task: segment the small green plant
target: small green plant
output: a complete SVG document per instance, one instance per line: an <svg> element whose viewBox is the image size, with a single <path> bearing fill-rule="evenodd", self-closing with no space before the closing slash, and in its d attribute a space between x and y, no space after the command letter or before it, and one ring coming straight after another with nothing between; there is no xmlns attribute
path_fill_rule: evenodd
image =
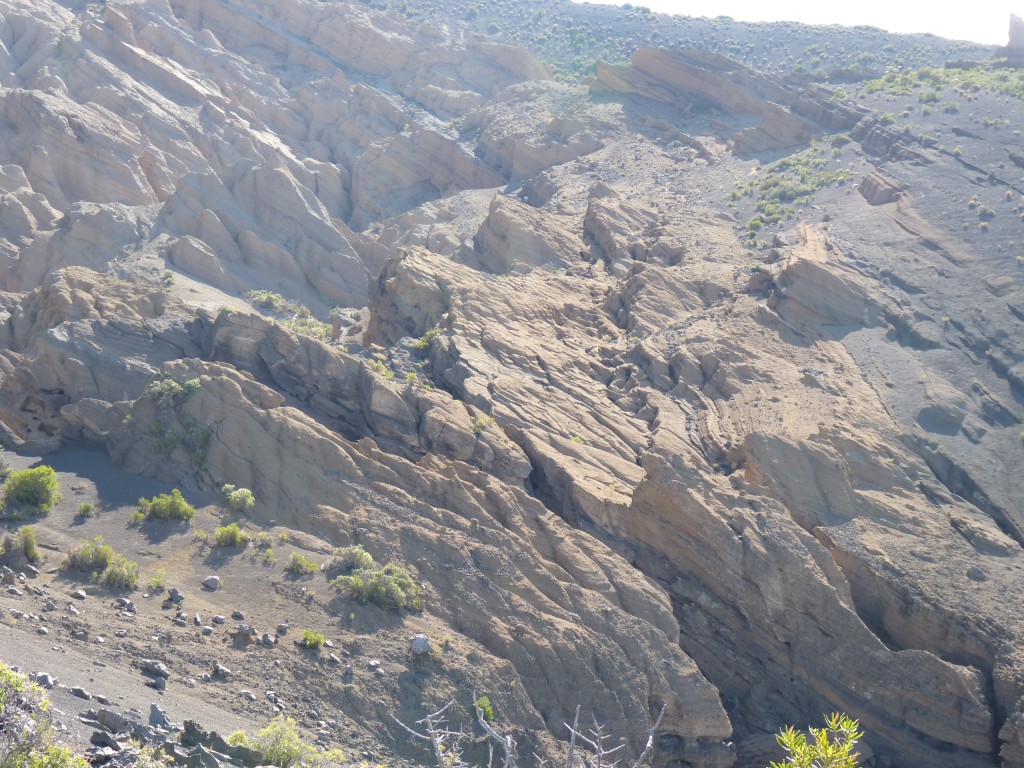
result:
<svg viewBox="0 0 1024 768"><path fill-rule="evenodd" d="M149 588L153 590L160 590L165 587L166 573L164 569L160 568L151 576L148 582Z"/></svg>
<svg viewBox="0 0 1024 768"><path fill-rule="evenodd" d="M26 525L19 528L14 540L16 549L19 549L28 562L33 563L39 562L41 558L38 547L38 541L34 530L31 525Z"/></svg>
<svg viewBox="0 0 1024 768"><path fill-rule="evenodd" d="M246 545L249 539L248 534L241 530L237 523L232 523L228 525L219 527L213 532L212 539L213 546L218 547L240 547Z"/></svg>
<svg viewBox="0 0 1024 768"><path fill-rule="evenodd" d="M433 338L439 333L439 329L435 328L427 331L425 334L412 344L413 349L420 351L424 351L429 348Z"/></svg>
<svg viewBox="0 0 1024 768"><path fill-rule="evenodd" d="M295 575L304 576L316 573L320 569L318 564L304 557L301 553L293 552L290 558L287 570Z"/></svg>
<svg viewBox="0 0 1024 768"><path fill-rule="evenodd" d="M37 515L45 515L63 498L55 471L49 466L43 465L36 468L14 471L7 476L3 486L6 505L15 510Z"/></svg>
<svg viewBox="0 0 1024 768"><path fill-rule="evenodd" d="M250 740L242 731L237 731L229 737L229 743L236 746L244 743L261 754L262 763L280 768L325 768L342 763L345 759L344 754L338 750L321 751L307 743L303 742L294 719L280 714L272 720L254 736Z"/></svg>
<svg viewBox="0 0 1024 768"><path fill-rule="evenodd" d="M135 587L138 577L138 564L118 554L109 545L103 544L103 536L96 536L93 540L71 549L61 565L62 569L90 573L93 582L120 589L131 589Z"/></svg>
<svg viewBox="0 0 1024 768"><path fill-rule="evenodd" d="M336 588L351 595L364 604L373 604L386 609L397 611L403 610L420 611L424 606L423 589L404 568L394 564L380 566L376 564L370 567L356 570L350 575L339 576L332 582Z"/></svg>
<svg viewBox="0 0 1024 768"><path fill-rule="evenodd" d="M272 548L268 546L267 548L263 550L261 555L263 564L268 566L276 564L278 561L277 557L274 554Z"/></svg>
<svg viewBox="0 0 1024 768"><path fill-rule="evenodd" d="M372 371L388 380L393 379L395 373L386 364L378 360L370 360L368 365Z"/></svg>
<svg viewBox="0 0 1024 768"><path fill-rule="evenodd" d="M263 548L270 547L273 541L271 535L265 531L261 531L252 538L254 548Z"/></svg>
<svg viewBox="0 0 1024 768"><path fill-rule="evenodd" d="M335 549L330 559L320 567L329 578L344 574L351 573L356 570L363 570L371 568L376 564L373 558L361 545L355 545Z"/></svg>
<svg viewBox="0 0 1024 768"><path fill-rule="evenodd" d="M204 544L207 542L209 534L205 529L199 529L193 532L193 540Z"/></svg>
<svg viewBox="0 0 1024 768"><path fill-rule="evenodd" d="M92 517L95 513L94 505L86 502L79 505L76 516L80 518L87 518Z"/></svg>
<svg viewBox="0 0 1024 768"><path fill-rule="evenodd" d="M251 509L255 504L255 498L251 490L244 488L237 488L233 485L227 484L222 487L221 491L230 508L236 512L243 513Z"/></svg>
<svg viewBox="0 0 1024 768"><path fill-rule="evenodd" d="M475 707L479 709L484 720L488 722L493 722L495 717L494 709L489 697L485 695L478 698L474 703Z"/></svg>
<svg viewBox="0 0 1024 768"><path fill-rule="evenodd" d="M243 730L239 729L230 734L227 739L228 744L236 747L238 746L249 747L250 745L249 739L247 733Z"/></svg>
<svg viewBox="0 0 1024 768"><path fill-rule="evenodd" d="M811 739L791 726L778 734L776 740L788 755L783 762L772 762L769 768L857 768L859 758L859 754L853 751L858 741L864 736L859 730L859 723L843 714L835 713L826 717L826 728L809 728Z"/></svg>
<svg viewBox="0 0 1024 768"><path fill-rule="evenodd" d="M163 494L155 496L151 499L140 498L138 504L138 512L144 516L160 519L173 519L191 522L195 516L195 507L185 501L180 491L176 488L169 494Z"/></svg>
<svg viewBox="0 0 1024 768"><path fill-rule="evenodd" d="M303 632L302 642L305 648L318 650L325 644L325 634L308 629Z"/></svg>
<svg viewBox="0 0 1024 768"><path fill-rule="evenodd" d="M89 768L85 759L72 753L70 749L56 744L50 703L44 690L0 661L0 765L4 768Z"/></svg>

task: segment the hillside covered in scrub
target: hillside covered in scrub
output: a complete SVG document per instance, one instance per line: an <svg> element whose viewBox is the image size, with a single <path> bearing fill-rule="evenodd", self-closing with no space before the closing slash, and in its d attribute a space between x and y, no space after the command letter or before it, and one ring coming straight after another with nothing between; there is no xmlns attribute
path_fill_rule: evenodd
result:
<svg viewBox="0 0 1024 768"><path fill-rule="evenodd" d="M0 566L0 662L48 684L56 735L114 768L132 733L182 764L258 765L252 745L266 728L354 764L427 764L431 752L405 729L442 708L469 764L486 763L491 727L515 739L521 765L565 757L566 722L599 723L631 759L644 758L670 768L758 768L782 757L774 734L843 711L860 722L864 765L1024 768L1024 611L1018 599L1024 562L1024 292L1024 77L1020 50L856 29L694 19L565 2L476 4L223 0L0 0L0 441L5 447Z"/></svg>

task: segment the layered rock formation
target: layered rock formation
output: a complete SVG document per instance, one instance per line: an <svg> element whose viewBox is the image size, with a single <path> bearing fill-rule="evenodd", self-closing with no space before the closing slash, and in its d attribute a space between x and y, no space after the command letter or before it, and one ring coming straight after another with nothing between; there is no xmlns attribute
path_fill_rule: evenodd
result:
<svg viewBox="0 0 1024 768"><path fill-rule="evenodd" d="M110 0L102 8L0 0L0 249L3 443L30 453L84 445L105 451L126 470L212 492L228 481L256 493L252 520L313 534L335 546L354 543L408 566L427 589L427 618L475 650L480 680L502 686L500 710L522 744L549 756L579 702L639 753L651 718L665 706L654 759L659 766L744 766L766 761L765 740L782 724L814 725L821 712L840 708L861 719L878 766L1024 766L1024 663L1018 650L1024 619L1014 600L1024 560L1020 473L1024 351L1021 347L1017 197L1011 152L953 125L963 151L941 151L821 88L801 92L716 54L642 49L629 66L601 67L588 86L555 83L533 54L354 4ZM823 178L761 244L736 218L746 187L783 172L761 163L844 131L809 150ZM331 704L362 723L393 710L411 716L478 682L475 676L444 669L382 694L353 689ZM306 336L244 303L248 289L278 292L323 321L335 306L333 341ZM974 232L949 215L965 188L1009 209ZM379 737L404 755L400 732Z"/></svg>

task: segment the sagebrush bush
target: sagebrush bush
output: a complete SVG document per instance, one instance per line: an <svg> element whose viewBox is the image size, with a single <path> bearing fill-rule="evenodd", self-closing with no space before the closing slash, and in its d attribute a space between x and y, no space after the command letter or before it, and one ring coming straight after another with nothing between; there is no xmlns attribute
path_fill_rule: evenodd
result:
<svg viewBox="0 0 1024 768"><path fill-rule="evenodd" d="M175 488L168 494L157 495L149 499L139 498L137 512L148 518L178 520L190 522L195 518L195 508L184 499L179 489Z"/></svg>
<svg viewBox="0 0 1024 768"><path fill-rule="evenodd" d="M107 567L115 559L115 553L112 547L103 543L103 536L97 535L92 541L84 542L79 546L71 548L61 566L64 570L72 570L89 573L101 571Z"/></svg>
<svg viewBox="0 0 1024 768"><path fill-rule="evenodd" d="M282 768L324 768L342 763L345 759L343 753L338 750L321 751L301 739L295 719L280 714L272 720L249 741L249 746L259 752L264 763ZM237 732L231 736L238 739Z"/></svg>
<svg viewBox="0 0 1024 768"><path fill-rule="evenodd" d="M321 568L328 577L351 573L356 570L372 568L375 564L373 557L360 545L336 548L331 557Z"/></svg>
<svg viewBox="0 0 1024 768"><path fill-rule="evenodd" d="M21 552L27 561L31 563L37 563L41 559L38 547L38 541L34 529L29 525L25 525L20 528L14 538L14 547Z"/></svg>
<svg viewBox="0 0 1024 768"><path fill-rule="evenodd" d="M95 510L94 505L86 502L79 505L76 515L77 517L86 518L94 516Z"/></svg>
<svg viewBox="0 0 1024 768"><path fill-rule="evenodd" d="M227 484L221 488L222 493L230 508L237 512L245 512L252 508L255 504L255 498L251 490L244 488L237 488L233 485Z"/></svg>
<svg viewBox="0 0 1024 768"><path fill-rule="evenodd" d="M243 546L248 543L249 538L248 534L241 530L237 523L230 524L216 528L212 535L212 545L218 547L236 547Z"/></svg>
<svg viewBox="0 0 1024 768"><path fill-rule="evenodd" d="M10 472L3 484L5 505L16 511L40 515L45 515L62 499L62 495L56 473L51 467L43 465L35 468Z"/></svg>
<svg viewBox="0 0 1024 768"><path fill-rule="evenodd" d="M81 757L74 754L70 749L56 744L49 701L43 689L0 661L0 768L88 768L89 764Z"/></svg>
<svg viewBox="0 0 1024 768"><path fill-rule="evenodd" d="M306 558L300 553L292 553L287 568L287 570L296 575L309 575L315 573L319 570L318 564Z"/></svg>
<svg viewBox="0 0 1024 768"><path fill-rule="evenodd" d="M389 610L404 610L421 611L424 606L423 590L420 586L404 568L394 564L388 564L382 567L375 565L369 568L355 570L352 574L339 576L332 583L339 589L353 596L363 604L373 604Z"/></svg>
<svg viewBox="0 0 1024 768"><path fill-rule="evenodd" d="M127 590L136 587L138 577L138 563L116 553L109 545L103 544L103 536L96 536L92 541L84 542L80 546L72 547L61 566L64 570L72 570L91 574L92 581L117 589Z"/></svg>
<svg viewBox="0 0 1024 768"><path fill-rule="evenodd" d="M325 634L308 629L303 631L303 644L306 648L315 649L320 649L325 644Z"/></svg>

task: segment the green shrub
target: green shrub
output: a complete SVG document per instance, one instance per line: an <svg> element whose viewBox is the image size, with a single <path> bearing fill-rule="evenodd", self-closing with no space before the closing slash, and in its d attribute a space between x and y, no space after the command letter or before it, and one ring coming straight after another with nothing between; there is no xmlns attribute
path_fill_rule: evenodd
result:
<svg viewBox="0 0 1024 768"><path fill-rule="evenodd" d="M64 570L72 570L89 573L102 571L113 562L116 555L112 547L103 543L103 537L98 535L91 541L85 542L79 546L71 548L61 566Z"/></svg>
<svg viewBox="0 0 1024 768"><path fill-rule="evenodd" d="M392 563L382 567L375 565L369 568L356 570L350 575L338 576L333 583L337 588L353 596L363 604L373 604L389 610L422 610L424 605L423 590L405 569Z"/></svg>
<svg viewBox="0 0 1024 768"><path fill-rule="evenodd" d="M360 545L354 545L335 549L331 557L321 568L329 578L343 574L349 574L356 570L372 568L375 564L373 557Z"/></svg>
<svg viewBox="0 0 1024 768"><path fill-rule="evenodd" d="M244 488L237 488L233 485L225 484L221 490L230 508L237 512L245 512L252 508L255 504L255 498L251 490Z"/></svg>
<svg viewBox="0 0 1024 768"><path fill-rule="evenodd" d="M96 536L93 540L71 549L60 567L66 570L73 570L91 574L92 581L117 589L132 589L136 586L138 578L138 564L115 552L112 547L103 543L103 536Z"/></svg>
<svg viewBox="0 0 1024 768"><path fill-rule="evenodd" d="M94 505L90 503L83 503L79 505L76 516L82 518L87 518L92 517L95 513Z"/></svg>
<svg viewBox="0 0 1024 768"><path fill-rule="evenodd" d="M846 715L835 713L826 718L826 728L809 728L811 740L791 726L778 734L776 738L779 744L786 752L787 756L784 762L772 762L769 768L857 768L859 755L852 750L864 734L858 730L860 724Z"/></svg>
<svg viewBox="0 0 1024 768"><path fill-rule="evenodd" d="M480 696L474 703L475 707L479 709L482 714L483 719L489 722L493 722L495 717L493 706L488 696Z"/></svg>
<svg viewBox="0 0 1024 768"><path fill-rule="evenodd" d="M161 568L156 571L150 578L148 584L149 588L155 590L159 590L164 588L166 579L166 574L165 570Z"/></svg>
<svg viewBox="0 0 1024 768"><path fill-rule="evenodd" d="M287 570L294 574L303 576L315 573L319 570L318 564L305 558L302 554L293 552L290 558Z"/></svg>
<svg viewBox="0 0 1024 768"><path fill-rule="evenodd" d="M138 580L138 564L121 555L115 555L114 560L99 574L93 573L93 580L106 586L117 589L127 590L134 589Z"/></svg>
<svg viewBox="0 0 1024 768"><path fill-rule="evenodd" d="M237 547L246 545L250 536L241 530L237 523L232 523L228 525L219 527L212 533L213 546L220 547Z"/></svg>
<svg viewBox="0 0 1024 768"><path fill-rule="evenodd" d="M282 768L324 768L342 763L344 756L339 750L320 751L313 746L302 741L294 719L280 714L272 720L249 741L250 747L259 752L264 763Z"/></svg>
<svg viewBox="0 0 1024 768"><path fill-rule="evenodd" d="M44 690L0 661L0 768L88 768L87 762L64 747L54 744L55 739L50 704Z"/></svg>
<svg viewBox="0 0 1024 768"><path fill-rule="evenodd" d="M155 496L151 499L140 498L138 502L138 512L147 517L162 519L173 519L191 522L195 516L195 510L194 506L185 501L180 491L176 488L169 494L163 494Z"/></svg>
<svg viewBox="0 0 1024 768"><path fill-rule="evenodd" d="M324 634L307 629L303 633L303 638L302 642L305 647L311 649L320 649L325 644L325 638Z"/></svg>
<svg viewBox="0 0 1024 768"><path fill-rule="evenodd" d="M250 747L248 736L244 730L239 729L230 734L227 739L228 744L232 746L239 746Z"/></svg>
<svg viewBox="0 0 1024 768"><path fill-rule="evenodd" d="M51 467L44 465L35 468L11 472L4 482L5 503L16 510L44 516L62 499L62 495L56 473Z"/></svg>
<svg viewBox="0 0 1024 768"><path fill-rule="evenodd" d="M37 538L34 530L30 525L25 525L20 528L14 538L14 545L16 549L20 550L28 562L33 563L39 562L40 556Z"/></svg>

